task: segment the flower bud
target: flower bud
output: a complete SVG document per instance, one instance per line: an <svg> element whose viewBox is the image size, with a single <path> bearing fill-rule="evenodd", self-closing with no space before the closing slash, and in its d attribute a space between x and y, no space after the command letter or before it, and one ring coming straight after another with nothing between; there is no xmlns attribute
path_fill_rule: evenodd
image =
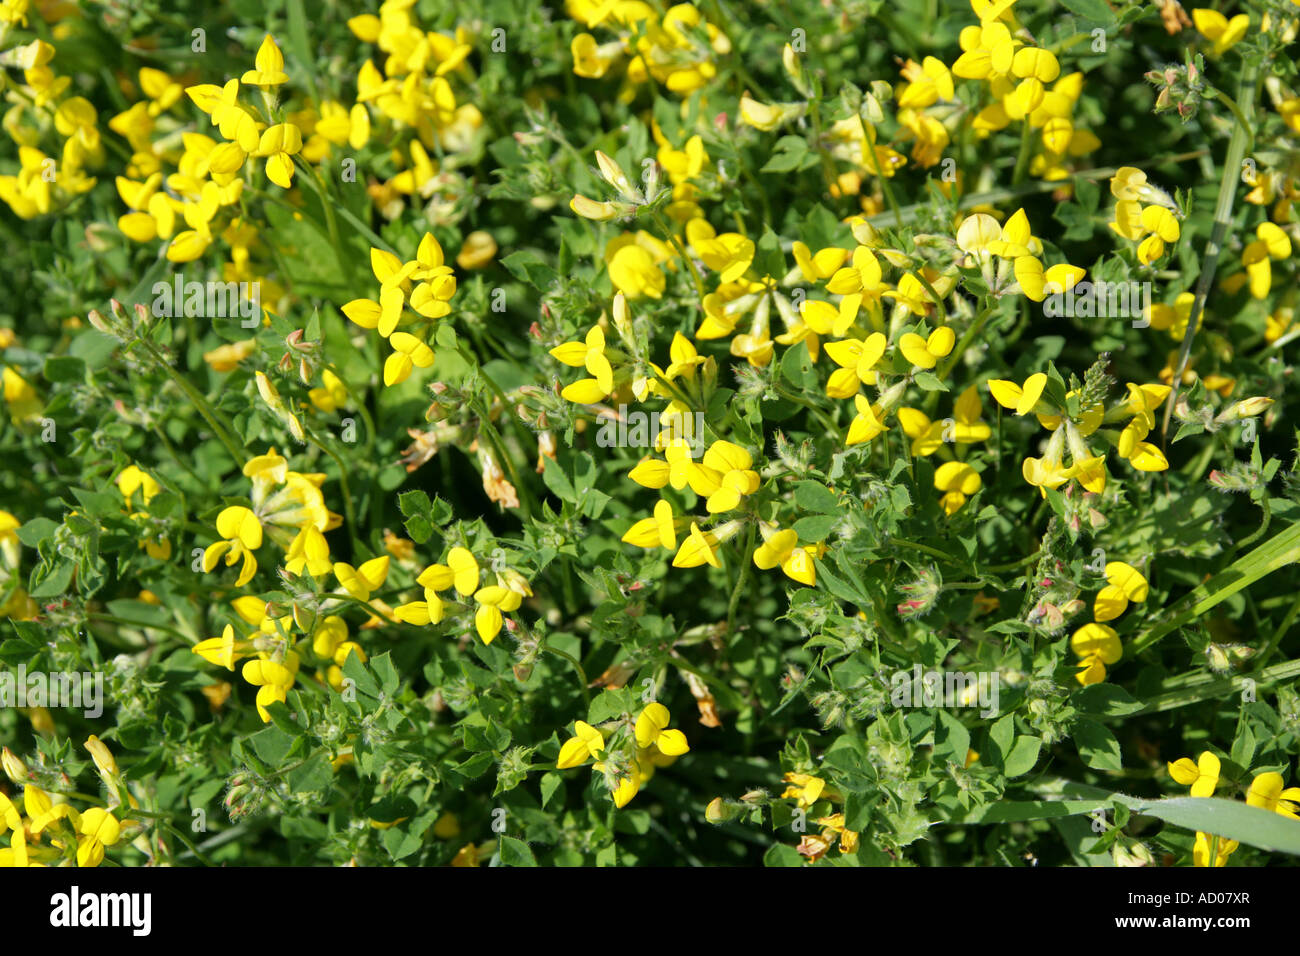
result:
<svg viewBox="0 0 1300 956"><path fill-rule="evenodd" d="M706 806L705 817L709 823L718 824L725 822L734 816L734 809L720 797L716 797Z"/></svg>
<svg viewBox="0 0 1300 956"><path fill-rule="evenodd" d="M29 779L30 773L25 764L6 747L0 753L0 763L11 782L17 785L25 785Z"/></svg>

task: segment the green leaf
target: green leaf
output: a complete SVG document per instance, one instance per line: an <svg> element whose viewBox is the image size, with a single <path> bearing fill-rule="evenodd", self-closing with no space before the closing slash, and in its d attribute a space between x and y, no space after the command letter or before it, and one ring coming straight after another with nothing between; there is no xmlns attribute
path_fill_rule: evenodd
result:
<svg viewBox="0 0 1300 956"><path fill-rule="evenodd" d="M527 867L537 867L537 862L530 847L523 841L513 837L502 835L499 839L499 851L501 863L506 866Z"/></svg>
<svg viewBox="0 0 1300 956"><path fill-rule="evenodd" d="M1129 805L1136 812L1159 818L1180 827L1217 835L1266 850L1300 855L1300 821L1292 820L1277 813L1236 801L1213 797L1178 797L1144 804L1134 801Z"/></svg>
<svg viewBox="0 0 1300 956"><path fill-rule="evenodd" d="M1119 745L1113 733L1101 724L1091 720L1080 720L1074 726L1072 732L1080 756L1088 766L1101 770L1120 771L1122 767Z"/></svg>
<svg viewBox="0 0 1300 956"><path fill-rule="evenodd" d="M795 502L800 509L822 514L839 514L839 500L837 495L819 482L808 480L796 482L795 489Z"/></svg>
<svg viewBox="0 0 1300 956"><path fill-rule="evenodd" d="M288 774L288 783L291 791L300 793L309 792L317 792L325 789L333 781L333 770L327 757L323 754L317 754Z"/></svg>
<svg viewBox="0 0 1300 956"><path fill-rule="evenodd" d="M295 738L286 733L277 726L270 726L247 738L246 742L250 745L257 756L273 768L278 768L294 744Z"/></svg>
<svg viewBox="0 0 1300 956"><path fill-rule="evenodd" d="M556 282L557 276L554 270L544 262L538 254L529 250L521 250L504 257L501 262L515 277L530 285L539 291L546 291Z"/></svg>
<svg viewBox="0 0 1300 956"><path fill-rule="evenodd" d="M83 359L69 356L48 357L44 366L44 375L47 380L53 383L62 382L79 382L84 381L86 370L86 364Z"/></svg>
<svg viewBox="0 0 1300 956"><path fill-rule="evenodd" d="M1037 763L1041 749L1041 738L1031 735L1022 735L1016 739L1014 746L1004 762L1004 773L1009 778L1017 777L1029 772Z"/></svg>
<svg viewBox="0 0 1300 956"><path fill-rule="evenodd" d="M556 461L548 457L543 457L543 479L548 488L562 501L570 503L577 503L577 493L570 480L561 467Z"/></svg>
<svg viewBox="0 0 1300 956"><path fill-rule="evenodd" d="M1072 12L1087 20L1097 23L1106 24L1111 24L1115 22L1115 14L1104 0L1061 0L1061 4Z"/></svg>
<svg viewBox="0 0 1300 956"><path fill-rule="evenodd" d="M947 756L949 760L963 767L969 750L970 739L969 732L960 721L946 710L939 710L936 728L934 752L937 757Z"/></svg>
<svg viewBox="0 0 1300 956"><path fill-rule="evenodd" d="M1175 615L1164 614L1160 621L1132 642L1130 653L1135 656L1168 634L1186 625L1220 603L1272 572L1300 560L1300 523L1293 525L1237 560L1180 600L1177 604L1191 604L1185 610Z"/></svg>

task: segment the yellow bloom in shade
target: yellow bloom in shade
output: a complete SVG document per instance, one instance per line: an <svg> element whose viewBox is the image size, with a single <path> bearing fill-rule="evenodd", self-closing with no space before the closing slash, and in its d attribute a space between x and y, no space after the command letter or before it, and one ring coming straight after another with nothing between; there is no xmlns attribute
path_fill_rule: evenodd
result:
<svg viewBox="0 0 1300 956"><path fill-rule="evenodd" d="M242 558L243 564L235 586L242 587L256 573L257 563L252 552L260 548L263 538L262 524L250 509L240 506L232 506L224 509L218 516L216 524L218 534L224 539L209 546L204 553L202 565L206 573L213 570L222 556L226 556L226 566L232 566Z"/></svg>
<svg viewBox="0 0 1300 956"><path fill-rule="evenodd" d="M929 334L928 339L914 333L905 333L899 341L899 349L912 365L925 369L933 369L937 364L939 359L949 354L955 345L955 334L951 328L942 325Z"/></svg>
<svg viewBox="0 0 1300 956"><path fill-rule="evenodd" d="M793 256L805 280L811 283L822 281L831 277L841 268L850 255L849 251L841 248L833 247L822 249L814 254L806 244L796 241L792 247Z"/></svg>
<svg viewBox="0 0 1300 956"><path fill-rule="evenodd" d="M574 726L575 735L562 745L556 764L557 770L569 769L581 765L593 756L603 751L605 747L604 737L600 730L582 721L575 721Z"/></svg>
<svg viewBox="0 0 1300 956"><path fill-rule="evenodd" d="M1097 622L1104 622L1117 618L1126 610L1130 601L1144 603L1148 594L1148 582L1142 574L1130 565L1117 561L1107 562L1105 569L1105 574L1108 584L1097 595L1094 605L1094 617Z"/></svg>
<svg viewBox="0 0 1300 956"><path fill-rule="evenodd" d="M1083 685L1087 686L1104 681L1106 674L1106 666L1118 662L1122 656L1122 645L1116 632L1107 625L1094 622L1085 625L1076 630L1071 639L1071 648L1081 658L1080 665L1081 669L1075 678Z"/></svg>
<svg viewBox="0 0 1300 956"><path fill-rule="evenodd" d="M691 248L710 269L720 274L720 281L724 283L736 281L747 271L755 255L756 247L753 241L737 233L718 234L707 220L696 218L687 223L685 233Z"/></svg>
<svg viewBox="0 0 1300 956"><path fill-rule="evenodd" d="M640 781L636 775L628 775L620 778L616 787L611 794L615 807L621 809L635 797L640 788Z"/></svg>
<svg viewBox="0 0 1300 956"><path fill-rule="evenodd" d="M676 520L673 516L671 504L661 499L654 507L653 517L642 519L634 524L622 537L622 542L649 549L661 547L671 550L677 548Z"/></svg>
<svg viewBox="0 0 1300 956"><path fill-rule="evenodd" d="M324 369L322 373L323 387L309 389L308 397L314 406L323 412L329 413L334 411L346 404L348 397L347 391L341 380L328 369Z"/></svg>
<svg viewBox="0 0 1300 956"><path fill-rule="evenodd" d="M608 257L607 266L610 280L615 289L631 299L647 298L660 299L666 287L666 278L653 253L643 245L632 242L620 246Z"/></svg>
<svg viewBox="0 0 1300 956"><path fill-rule="evenodd" d="M878 260L870 248L860 245L853 251L851 265L840 268L832 275L826 286L828 292L839 295L862 293L867 296L879 296L882 290L882 270Z"/></svg>
<svg viewBox="0 0 1300 956"><path fill-rule="evenodd" d="M560 394L567 400L579 404L590 404L601 401L613 391L613 369L604 353L606 343L604 333L600 326L593 326L588 332L583 342L567 342L550 350L550 354L559 361L571 367L585 367L592 377L579 380L565 387Z"/></svg>
<svg viewBox="0 0 1300 956"><path fill-rule="evenodd" d="M689 751L689 746L686 738L682 731L668 728L672 716L663 704L655 702L646 706L635 721L635 735L638 746L645 749L653 745L665 756L679 756Z"/></svg>
<svg viewBox="0 0 1300 956"><path fill-rule="evenodd" d="M1230 840L1197 831L1193 851L1193 866L1198 867L1224 867L1229 856L1238 848L1239 844L1237 840ZM1211 862L1210 855L1212 842L1217 844L1214 860Z"/></svg>
<svg viewBox="0 0 1300 956"><path fill-rule="evenodd" d="M1050 294L1058 294L1074 287L1087 274L1084 269L1065 263L1056 264L1045 270L1041 261L1032 255L1015 258L1014 271L1021 290L1029 299L1040 303Z"/></svg>
<svg viewBox="0 0 1300 956"><path fill-rule="evenodd" d="M81 814L75 823L78 835L77 862L78 867L96 867L103 861L106 847L118 843L121 827L116 818L106 809L94 807Z"/></svg>
<svg viewBox="0 0 1300 956"><path fill-rule="evenodd" d="M389 569L390 560L388 556L384 555L365 562L357 569L348 564L340 562L333 565L332 571L342 587L353 597L361 601L368 601L372 592L379 589L386 580Z"/></svg>
<svg viewBox="0 0 1300 956"><path fill-rule="evenodd" d="M91 756L100 775L107 778L113 778L118 776L120 772L114 757L105 744L96 735L91 735L85 742L84 747Z"/></svg>
<svg viewBox="0 0 1300 956"><path fill-rule="evenodd" d="M284 57L271 35L267 34L258 50L255 60L255 69L245 72L239 80L244 83L265 88L281 85L287 82L289 78L284 71Z"/></svg>
<svg viewBox="0 0 1300 956"><path fill-rule="evenodd" d="M233 370L256 349L256 339L247 339L239 342L226 344L204 354L204 360L215 372L228 372Z"/></svg>
<svg viewBox="0 0 1300 956"><path fill-rule="evenodd" d="M1188 757L1167 764L1170 775L1181 785L1190 787L1190 795L1196 797L1207 797L1212 796L1216 788L1220 773L1221 765L1219 758L1210 751L1203 751L1195 764Z"/></svg>
<svg viewBox="0 0 1300 956"><path fill-rule="evenodd" d="M498 585L489 585L478 590L474 595L474 599L479 605L475 617L476 630L485 644L490 644L500 632L504 622L503 614L513 612L521 606L523 595L512 589Z"/></svg>
<svg viewBox="0 0 1300 956"><path fill-rule="evenodd" d="M816 548L798 547L798 533L792 529L770 531L765 524L761 529L765 540L754 550L753 559L755 566L762 570L769 570L779 566L788 577L807 586L816 586L816 572L814 560Z"/></svg>
<svg viewBox="0 0 1300 956"><path fill-rule="evenodd" d="M812 807L821 796L825 788L825 781L821 778L806 774L789 772L784 775L784 781L789 785L781 796L786 799L796 799L800 808L807 809Z"/></svg>
<svg viewBox="0 0 1300 956"><path fill-rule="evenodd" d="M292 185L294 166L292 157L301 151L303 146L301 132L296 125L286 123L271 126L262 133L255 155L266 158L266 175L271 181L285 189L289 189Z"/></svg>
<svg viewBox="0 0 1300 956"><path fill-rule="evenodd" d="M329 558L329 547L323 533L312 525L308 524L301 527L293 539L286 554L285 568L292 574L301 574L304 569L315 578L320 578L332 571L333 565Z"/></svg>
<svg viewBox="0 0 1300 956"><path fill-rule="evenodd" d="M872 385L876 383L877 377L874 367L883 356L887 346L887 339L883 333L874 332L864 340L850 339L826 343L825 352L840 368L831 374L826 386L827 396L834 398L847 398L856 395L862 384Z"/></svg>
<svg viewBox="0 0 1300 956"><path fill-rule="evenodd" d="M481 269L489 265L499 249L497 243L491 234L482 230L476 230L465 237L462 244L456 260L457 264L463 269L470 270Z"/></svg>
<svg viewBox="0 0 1300 956"><path fill-rule="evenodd" d="M975 494L983 484L980 475L970 465L963 462L952 461L941 464L934 474L934 487L944 493L940 500L941 508L950 516L956 513L966 502L969 496Z"/></svg>
<svg viewBox="0 0 1300 956"><path fill-rule="evenodd" d="M235 662L248 654L252 649L252 643L237 639L232 625L226 624L221 637L207 639L199 642L193 646L192 652L202 657L209 662L233 671Z"/></svg>
<svg viewBox="0 0 1300 956"><path fill-rule="evenodd" d="M988 384L991 395L1000 405L1013 411L1019 416L1027 414L1035 408L1047 383L1047 375L1043 373L1035 373L1027 378L1023 387L1007 380L990 380Z"/></svg>
<svg viewBox="0 0 1300 956"><path fill-rule="evenodd" d="M1300 820L1300 787L1284 788L1284 781L1282 775L1276 772L1266 772L1255 777L1246 795L1246 801L1249 805L1274 812L1294 820Z"/></svg>
<svg viewBox="0 0 1300 956"><path fill-rule="evenodd" d="M427 368L433 365L436 357L432 349L423 341L410 333L400 332L393 332L388 340L394 351L384 362L384 382L386 386L393 386L407 380L415 368Z"/></svg>
<svg viewBox="0 0 1300 956"><path fill-rule="evenodd" d="M791 103L765 104L751 98L747 92L742 95L739 105L741 120L747 125L766 132L772 131L784 123L801 116L804 110L803 104Z"/></svg>
<svg viewBox="0 0 1300 956"><path fill-rule="evenodd" d="M854 399L857 414L850 424L846 440L846 445L854 445L872 440L884 431L886 427L880 417L881 413L880 406L870 404L864 396L855 394Z"/></svg>
<svg viewBox="0 0 1300 956"><path fill-rule="evenodd" d="M702 531L696 522L691 522L690 535L682 544L671 565L677 568L686 568L697 567L706 563L715 568L720 568L722 564L715 553L719 543L715 535L711 532Z"/></svg>
<svg viewBox="0 0 1300 956"><path fill-rule="evenodd" d="M718 488L708 496L706 507L710 515L731 510L739 506L744 496L752 494L758 490L762 479L753 468L752 456L743 448L730 442L720 440L713 443L703 456L703 467L718 473Z"/></svg>
<svg viewBox="0 0 1300 956"><path fill-rule="evenodd" d="M128 502L137 491L145 505L161 490L158 483L149 475L134 465L130 465L121 472L115 480L121 494Z"/></svg>
<svg viewBox="0 0 1300 956"><path fill-rule="evenodd" d="M1213 54L1220 55L1244 38L1249 28L1250 16L1244 13L1236 15L1229 20L1222 12L1207 8L1199 8L1192 11L1193 21L1198 32L1213 43Z"/></svg>

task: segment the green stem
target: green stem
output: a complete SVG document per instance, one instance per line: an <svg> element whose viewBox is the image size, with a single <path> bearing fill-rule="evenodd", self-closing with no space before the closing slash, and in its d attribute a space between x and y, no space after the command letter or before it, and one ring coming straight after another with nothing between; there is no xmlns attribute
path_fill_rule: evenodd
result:
<svg viewBox="0 0 1300 956"><path fill-rule="evenodd" d="M226 448L236 466L241 464L245 456L232 436L233 427L227 432L228 423L224 427L217 417L217 413L192 384L175 370L156 346L146 338L140 337L140 341L155 361L181 390L207 423L218 439Z"/></svg>
<svg viewBox="0 0 1300 956"><path fill-rule="evenodd" d="M1249 126L1255 108L1257 65L1249 62L1244 69L1239 86L1237 118L1228 147L1221 176L1213 226L1207 245L1179 358L1179 363L1172 380L1173 385L1167 401L1162 429L1166 441L1174 407L1181 390L1182 377L1187 366L1203 309L1213 282L1224 239L1231 224L1242 164L1250 137Z"/></svg>
<svg viewBox="0 0 1300 956"><path fill-rule="evenodd" d="M756 523L750 523L747 533L744 557L729 602L727 614L727 635L729 640L734 636L734 619L747 578L750 564L756 547L756 535L757 527Z"/></svg>

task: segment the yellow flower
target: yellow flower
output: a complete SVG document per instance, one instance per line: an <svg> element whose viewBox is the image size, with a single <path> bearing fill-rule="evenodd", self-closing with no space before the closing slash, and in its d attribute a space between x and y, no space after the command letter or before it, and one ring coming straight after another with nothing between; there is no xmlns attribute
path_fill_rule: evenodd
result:
<svg viewBox="0 0 1300 956"><path fill-rule="evenodd" d="M228 372L233 370L256 349L256 339L247 339L239 342L226 344L204 354L203 358L214 372Z"/></svg>
<svg viewBox="0 0 1300 956"><path fill-rule="evenodd" d="M369 601L372 592L381 588L387 578L390 560L387 554L365 562L357 569L348 564L340 562L334 564L332 570L339 583L352 597L364 602Z"/></svg>
<svg viewBox="0 0 1300 956"><path fill-rule="evenodd" d="M653 236L642 242L638 236L628 241L611 243L607 250L607 268L611 282L617 291L624 293L630 299L649 298L660 299L666 287L666 278L659 264L661 260L651 247Z"/></svg>
<svg viewBox="0 0 1300 956"><path fill-rule="evenodd" d="M846 445L853 445L870 441L887 429L880 417L882 413L880 406L870 404L865 397L859 394L854 396L854 400L857 414L850 424L846 440Z"/></svg>
<svg viewBox="0 0 1300 956"><path fill-rule="evenodd" d="M590 404L601 401L613 391L613 370L604 353L606 343L603 330L598 326L593 326L588 332L583 343L567 342L550 350L551 355L563 364L573 367L585 367L592 377L579 380L565 387L560 394L567 400L579 404Z"/></svg>
<svg viewBox="0 0 1300 956"><path fill-rule="evenodd" d="M977 26L968 27L961 32L959 40L963 53L952 66L951 72L956 76L969 79L992 79L1011 72L1015 56L1015 44L1006 25L995 20Z"/></svg>
<svg viewBox="0 0 1300 956"><path fill-rule="evenodd" d="M934 474L934 487L944 493L939 503L947 515L951 516L963 506L969 497L979 490L982 485L980 475L970 465L963 462L952 461L941 464Z"/></svg>
<svg viewBox="0 0 1300 956"><path fill-rule="evenodd" d="M1113 561L1105 565L1105 574L1108 584L1097 595L1094 605L1094 617L1097 622L1104 622L1117 618L1126 610L1130 601L1144 603L1148 594L1148 583L1144 576L1133 567L1123 562Z"/></svg>
<svg viewBox="0 0 1300 956"><path fill-rule="evenodd" d="M747 450L730 442L720 440L713 443L703 456L703 467L718 474L718 487L707 497L706 508L711 515L735 509L741 502L744 496L752 494L758 490L762 479L752 467L753 463L752 457Z"/></svg>
<svg viewBox="0 0 1300 956"><path fill-rule="evenodd" d="M270 127L261 134L257 150L253 155L266 158L266 175L272 182L286 189L291 187L294 170L293 155L301 152L303 144L301 133L297 126L290 123L282 123Z"/></svg>
<svg viewBox="0 0 1300 956"><path fill-rule="evenodd" d="M562 745L556 764L557 769L563 770L579 766L595 755L603 751L605 747L604 737L600 730L582 721L575 721L574 726L575 735Z"/></svg>
<svg viewBox="0 0 1300 956"><path fill-rule="evenodd" d="M622 542L649 549L660 547L672 550L677 548L677 520L673 517L671 504L662 499L655 504L652 517L637 521L622 537Z"/></svg>
<svg viewBox="0 0 1300 956"><path fill-rule="evenodd" d="M432 366L435 360L435 353L426 343L414 335L404 332L393 332L389 337L389 343L395 351L386 359L384 366L384 382L387 387L398 384L408 379L415 367L426 368Z"/></svg>
<svg viewBox="0 0 1300 956"><path fill-rule="evenodd" d="M1047 375L1043 373L1034 373L1027 378L1023 387L1007 380L990 380L988 384L991 396L1003 407L1014 411L1017 416L1024 416L1035 409L1047 383Z"/></svg>
<svg viewBox="0 0 1300 956"><path fill-rule="evenodd" d="M1237 840L1231 840L1197 831L1193 851L1193 866L1198 867L1224 867L1229 856L1238 848L1239 844ZM1217 846L1213 863L1210 859L1211 842L1216 842Z"/></svg>
<svg viewBox="0 0 1300 956"><path fill-rule="evenodd" d="M955 334L950 327L942 326L930 333L927 339L913 333L905 333L899 341L899 349L913 366L932 370L937 364L939 359L949 354L955 345Z"/></svg>
<svg viewBox="0 0 1300 956"><path fill-rule="evenodd" d="M1118 662L1122 657L1122 645L1116 632L1107 625L1094 622L1085 625L1076 630L1071 639L1071 648L1081 658L1080 665L1081 669L1076 677L1080 684L1087 686L1104 681L1106 674L1106 666Z"/></svg>
<svg viewBox="0 0 1300 956"><path fill-rule="evenodd" d="M308 397L312 404L322 412L331 413L344 406L348 400L348 393L342 381L330 369L323 369L322 374L323 387L309 389Z"/></svg>
<svg viewBox="0 0 1300 956"><path fill-rule="evenodd" d="M789 772L785 774L783 779L789 785L782 794L782 798L788 799L793 798L797 800L798 806L804 809L810 809L821 796L825 788L825 781L821 778L806 774Z"/></svg>
<svg viewBox="0 0 1300 956"><path fill-rule="evenodd" d="M1300 820L1300 786L1283 789L1284 783L1282 775L1276 772L1266 772L1255 777L1246 795L1246 801L1249 805L1272 811L1291 819Z"/></svg>
<svg viewBox="0 0 1300 956"><path fill-rule="evenodd" d="M849 257L848 250L836 247L823 248L814 254L805 243L797 241L793 243L792 252L798 266L805 280L811 283L822 281L834 275Z"/></svg>
<svg viewBox="0 0 1300 956"><path fill-rule="evenodd" d="M199 642L191 648L192 652L202 657L210 663L224 667L228 670L234 671L234 663L252 651L253 645L249 642L237 639L232 625L226 624L221 637L207 639Z"/></svg>
<svg viewBox="0 0 1300 956"><path fill-rule="evenodd" d="M887 339L883 333L874 332L864 340L850 339L826 343L825 352L840 368L833 372L829 378L826 387L827 396L834 398L848 398L857 394L862 384L873 385L877 380L877 374L873 369L882 357L887 347Z"/></svg>
<svg viewBox="0 0 1300 956"><path fill-rule="evenodd" d="M489 585L478 590L474 595L474 599L479 605L475 617L476 630L485 644L490 644L499 633L503 625L503 613L513 612L520 607L523 595L512 589L498 585Z"/></svg>
<svg viewBox="0 0 1300 956"><path fill-rule="evenodd" d="M768 570L779 566L788 577L807 586L816 586L816 571L813 559L815 548L798 547L798 533L792 529L772 531L764 524L761 528L765 541L754 550L753 559L755 566L762 570Z"/></svg>
<svg viewBox="0 0 1300 956"><path fill-rule="evenodd" d="M721 563L715 552L719 542L715 533L702 531L696 523L692 522L690 526L690 535L679 549L672 563L672 567L681 568L697 567L706 563L715 568L721 568Z"/></svg>
<svg viewBox="0 0 1300 956"><path fill-rule="evenodd" d="M756 247L753 241L737 233L717 234L711 224L703 219L694 219L686 224L686 237L691 248L710 269L720 274L720 281L724 283L736 281L747 271L754 257Z"/></svg>
<svg viewBox="0 0 1300 956"><path fill-rule="evenodd" d="M806 108L802 103L788 103L766 104L753 100L746 91L742 96L739 104L741 120L747 125L766 132L771 132L780 126L801 116Z"/></svg>
<svg viewBox="0 0 1300 956"><path fill-rule="evenodd" d="M161 489L159 484L149 475L134 465L130 465L119 474L115 481L123 498L129 502L134 494L138 491L145 506Z"/></svg>
<svg viewBox="0 0 1300 956"><path fill-rule="evenodd" d="M1220 773L1221 765L1219 758L1210 751L1203 751L1194 764L1190 758L1183 758L1167 764L1170 775L1181 785L1190 787L1190 795L1194 797L1207 797L1212 796L1216 788Z"/></svg>
<svg viewBox="0 0 1300 956"><path fill-rule="evenodd" d="M1042 262L1034 256L1023 256L1015 259L1014 267L1016 278L1021 290L1027 297L1036 302L1042 302L1048 294L1059 294L1074 287L1086 274L1086 270L1066 263L1056 264L1044 270Z"/></svg>
<svg viewBox="0 0 1300 956"><path fill-rule="evenodd" d="M267 708L274 702L286 702L287 693L295 681L296 655L292 660L292 667L269 659L256 659L248 661L244 666L241 673L246 682L259 688L256 697L256 708L264 723L270 721L270 714ZM291 660L286 654L286 662Z"/></svg>
<svg viewBox="0 0 1300 956"><path fill-rule="evenodd" d="M850 266L840 268L834 272L826 286L827 291L833 294L844 295L855 293L878 297L883 290L882 283L882 270L878 260L870 248L860 245L853 252Z"/></svg>
<svg viewBox="0 0 1300 956"><path fill-rule="evenodd" d="M898 93L898 103L901 108L912 109L923 109L932 105L940 100L951 101L955 95L952 76L947 67L942 61L932 56L926 56L919 66L910 60L903 66L902 73L909 82Z"/></svg>
<svg viewBox="0 0 1300 956"><path fill-rule="evenodd" d="M236 587L242 587L257 571L257 562L252 552L260 548L263 538L263 529L258 517L248 508L240 506L229 506L218 515L216 526L219 535L223 539L209 546L204 553L202 566L207 573L215 568L222 555L226 555L226 565L231 566L242 558L241 572L236 582Z"/></svg>
<svg viewBox="0 0 1300 956"><path fill-rule="evenodd" d="M635 735L638 746L645 749L653 745L665 756L679 756L689 751L689 746L686 738L682 731L668 728L672 716L663 704L655 702L646 706L635 721Z"/></svg>
<svg viewBox="0 0 1300 956"><path fill-rule="evenodd" d="M498 252L498 246L493 236L488 232L481 230L477 230L466 235L456 259L457 265L466 270L482 269L489 265Z"/></svg>
<svg viewBox="0 0 1300 956"><path fill-rule="evenodd" d="M102 808L94 807L81 814L75 822L78 836L77 863L78 867L96 867L104 860L105 847L118 843L121 828L119 823L110 812Z"/></svg>
<svg viewBox="0 0 1300 956"><path fill-rule="evenodd" d="M1248 14L1238 14L1229 20L1219 11L1206 8L1199 8L1192 11L1193 21L1198 32L1212 42L1214 55L1220 55L1244 38L1249 28L1250 18Z"/></svg>
<svg viewBox="0 0 1300 956"><path fill-rule="evenodd" d="M282 54L271 35L267 34L258 50L255 60L255 69L245 72L240 79L244 83L266 88L282 85L290 79L284 71L284 59Z"/></svg>

